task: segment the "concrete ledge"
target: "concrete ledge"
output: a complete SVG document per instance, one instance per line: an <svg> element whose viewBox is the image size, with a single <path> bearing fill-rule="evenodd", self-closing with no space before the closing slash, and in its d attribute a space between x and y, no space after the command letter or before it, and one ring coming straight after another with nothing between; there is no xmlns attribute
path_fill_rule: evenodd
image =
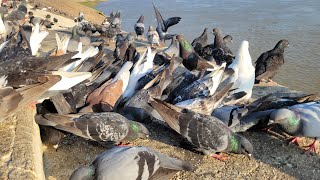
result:
<svg viewBox="0 0 320 180"><path fill-rule="evenodd" d="M0 179L41 179L39 180L45 179L43 168L43 162L42 155L43 153L39 127L34 120L35 110L27 106L24 110L19 111L12 116L7 118L0 126L0 137L1 141L0 146L0 152L1 156L0 163Z"/></svg>

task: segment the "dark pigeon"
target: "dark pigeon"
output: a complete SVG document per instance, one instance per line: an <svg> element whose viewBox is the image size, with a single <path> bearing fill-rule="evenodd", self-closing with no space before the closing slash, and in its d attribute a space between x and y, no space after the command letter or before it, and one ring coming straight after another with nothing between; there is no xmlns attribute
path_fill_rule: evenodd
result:
<svg viewBox="0 0 320 180"><path fill-rule="evenodd" d="M216 66L216 64L212 62L207 61L199 56L194 50L190 43L186 40L184 38L182 35L177 35L177 39L179 43L179 52L180 56L183 60L183 64L187 69L191 71L194 70L205 71L209 68L215 68Z"/></svg>
<svg viewBox="0 0 320 180"><path fill-rule="evenodd" d="M137 37L142 36L143 36L145 29L144 21L144 17L142 14L134 26L134 29L137 35Z"/></svg>
<svg viewBox="0 0 320 180"><path fill-rule="evenodd" d="M155 179L170 179L176 172L184 170L187 171L192 171L193 167L190 163L185 161L170 157L152 149L147 147L137 146L133 147L125 146L118 146L106 151L101 154L89 165L82 166L79 168L71 175L70 180L89 179L138 179L142 180Z"/></svg>
<svg viewBox="0 0 320 180"><path fill-rule="evenodd" d="M171 17L164 21L164 20L161 15L158 9L153 5L156 16L157 21L158 25L156 29L156 30L158 33L161 41L163 41L171 39L175 35L168 33L168 28L174 25L178 24L181 19L181 17Z"/></svg>
<svg viewBox="0 0 320 180"><path fill-rule="evenodd" d="M255 76L256 78L255 83L258 83L263 80L267 81L272 79L276 74L284 63L284 49L290 46L288 40L283 39L285 40L280 40L273 49L263 53L260 55L256 62L255 72Z"/></svg>
<svg viewBox="0 0 320 180"><path fill-rule="evenodd" d="M203 55L203 51L202 53L203 46L204 47L208 45L208 41L207 28L205 28L203 32L200 37L195 38L191 44L193 47L196 53L197 53L201 56Z"/></svg>

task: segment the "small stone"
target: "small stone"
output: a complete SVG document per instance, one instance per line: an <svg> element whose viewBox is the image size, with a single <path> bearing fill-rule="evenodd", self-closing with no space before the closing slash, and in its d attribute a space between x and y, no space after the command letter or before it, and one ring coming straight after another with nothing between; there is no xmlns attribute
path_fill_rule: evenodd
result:
<svg viewBox="0 0 320 180"><path fill-rule="evenodd" d="M292 164L288 163L285 165L288 166L290 168L294 167L293 166Z"/></svg>

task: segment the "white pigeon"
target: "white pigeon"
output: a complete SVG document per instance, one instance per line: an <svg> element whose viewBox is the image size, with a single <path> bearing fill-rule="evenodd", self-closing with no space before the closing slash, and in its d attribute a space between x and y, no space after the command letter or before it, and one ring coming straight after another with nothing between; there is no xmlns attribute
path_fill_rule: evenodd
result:
<svg viewBox="0 0 320 180"><path fill-rule="evenodd" d="M133 65L134 64L130 61L127 61L121 68L120 70L114 78L110 83L111 84L119 80L122 80L122 91L123 93L126 89L129 83L130 75L130 70Z"/></svg>
<svg viewBox="0 0 320 180"><path fill-rule="evenodd" d="M92 74L89 72L68 72L56 71L52 71L52 74L55 75L59 75L63 78L61 80L49 89L49 91L66 90L91 77Z"/></svg>
<svg viewBox="0 0 320 180"><path fill-rule="evenodd" d="M36 23L34 28L33 28L32 32L30 36L29 44L31 49L32 55L36 55L38 51L41 46L41 43L43 40L49 33L48 31L40 31L40 27L39 23Z"/></svg>
<svg viewBox="0 0 320 180"><path fill-rule="evenodd" d="M153 67L153 60L155 56L155 52L152 52L151 48L149 46L146 51L144 53L136 63L131 73L129 82L128 86L123 95L123 98L126 99L130 98L134 95L136 86L139 79L144 76L148 73L152 71Z"/></svg>
<svg viewBox="0 0 320 180"><path fill-rule="evenodd" d="M98 47L90 46L86 51L82 52L82 44L83 43L79 42L78 49L79 53L72 57L72 59L80 58L80 59L69 64L59 69L59 71L64 71L69 72L73 71L76 67L89 58L94 56L99 53L99 49Z"/></svg>
<svg viewBox="0 0 320 180"><path fill-rule="evenodd" d="M5 38L6 36L6 28L3 20L2 19L1 15L0 18L0 36L1 38Z"/></svg>
<svg viewBox="0 0 320 180"><path fill-rule="evenodd" d="M249 51L249 42L244 40L241 44L235 59L229 66L228 68L233 69L234 71L233 75L230 76L229 83L233 82L234 84L231 89L237 89L233 91L232 90L232 94L237 93L243 91L247 93L244 97L241 98L235 103L240 102L245 102L249 100L251 98L252 94L252 89L254 84L255 76L255 69L253 65L252 64L252 60Z"/></svg>
<svg viewBox="0 0 320 180"><path fill-rule="evenodd" d="M3 42L0 46L0 52L5 48L9 41L10 40Z"/></svg>
<svg viewBox="0 0 320 180"><path fill-rule="evenodd" d="M56 55L61 55L66 54L69 41L70 41L70 37L69 36L65 36L62 38L61 39L57 33L55 34L56 38L57 46Z"/></svg>

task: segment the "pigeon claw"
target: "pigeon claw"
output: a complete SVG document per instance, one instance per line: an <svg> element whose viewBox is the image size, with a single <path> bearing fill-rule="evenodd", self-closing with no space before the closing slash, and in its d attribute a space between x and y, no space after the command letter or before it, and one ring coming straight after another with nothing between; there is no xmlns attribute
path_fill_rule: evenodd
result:
<svg viewBox="0 0 320 180"><path fill-rule="evenodd" d="M309 145L304 147L308 147L306 150L306 152L309 152L317 154L316 153L317 140L316 139Z"/></svg>
<svg viewBox="0 0 320 180"><path fill-rule="evenodd" d="M229 158L225 156L224 157L222 153L218 153L220 154L213 154L209 156L211 157L221 161L225 161Z"/></svg>
<svg viewBox="0 0 320 180"><path fill-rule="evenodd" d="M131 146L131 145L128 141L128 143L119 142L118 144L117 142L117 146L123 147L126 146Z"/></svg>
<svg viewBox="0 0 320 180"><path fill-rule="evenodd" d="M297 145L300 145L298 144L299 138L300 137L295 137L288 139L289 143L289 144L293 144L293 143Z"/></svg>

